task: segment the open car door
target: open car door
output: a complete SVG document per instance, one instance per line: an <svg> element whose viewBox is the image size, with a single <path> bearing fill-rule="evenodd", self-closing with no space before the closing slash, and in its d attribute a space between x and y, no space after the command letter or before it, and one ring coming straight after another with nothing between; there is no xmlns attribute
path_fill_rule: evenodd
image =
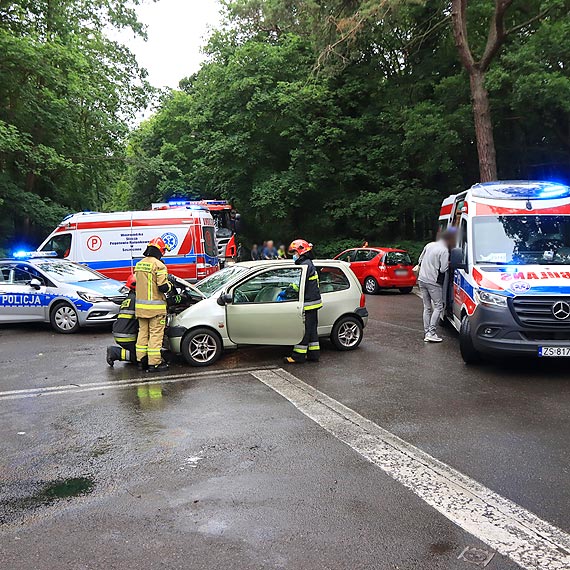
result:
<svg viewBox="0 0 570 570"><path fill-rule="evenodd" d="M298 344L304 335L303 304L306 266L292 266L290 267L270 268L258 273L235 286L229 292L232 297L232 302L226 305L226 319L228 334L231 340L237 344L290 345Z"/></svg>

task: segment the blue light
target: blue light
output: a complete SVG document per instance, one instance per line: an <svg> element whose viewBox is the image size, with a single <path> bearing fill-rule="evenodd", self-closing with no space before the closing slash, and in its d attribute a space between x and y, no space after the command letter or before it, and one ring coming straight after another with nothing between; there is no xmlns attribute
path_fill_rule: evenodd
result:
<svg viewBox="0 0 570 570"><path fill-rule="evenodd" d="M565 196L569 194L570 189L566 186L559 184L549 184L544 187L539 193L540 197L547 198L553 198Z"/></svg>
<svg viewBox="0 0 570 570"><path fill-rule="evenodd" d="M20 250L13 253L13 257L17 259L26 258L30 257L30 252Z"/></svg>

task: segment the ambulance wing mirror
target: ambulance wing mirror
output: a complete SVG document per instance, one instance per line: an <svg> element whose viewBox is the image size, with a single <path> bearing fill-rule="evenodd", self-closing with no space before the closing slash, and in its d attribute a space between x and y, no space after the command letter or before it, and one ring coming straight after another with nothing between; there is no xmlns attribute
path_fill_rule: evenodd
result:
<svg viewBox="0 0 570 570"><path fill-rule="evenodd" d="M450 266L451 270L461 269L462 270L467 270L467 266L466 261L464 257L463 250L460 248L452 248L450 255Z"/></svg>
<svg viewBox="0 0 570 570"><path fill-rule="evenodd" d="M226 292L222 292L220 296L218 297L217 302L220 306L224 306L233 302L233 298L232 294Z"/></svg>
<svg viewBox="0 0 570 570"><path fill-rule="evenodd" d="M30 287L31 287L36 290L38 290L41 288L42 284L39 279L35 278L33 278L29 283Z"/></svg>

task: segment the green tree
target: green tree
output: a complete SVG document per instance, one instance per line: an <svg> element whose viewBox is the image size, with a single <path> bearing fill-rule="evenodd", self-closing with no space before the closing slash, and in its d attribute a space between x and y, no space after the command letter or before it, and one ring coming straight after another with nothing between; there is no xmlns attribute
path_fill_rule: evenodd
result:
<svg viewBox="0 0 570 570"><path fill-rule="evenodd" d="M124 46L105 35L111 29L129 29L136 34L145 35L133 8L137 2L128 0L20 0L0 2L0 177L0 224L5 238L36 242L69 211L101 207L121 172L124 141L137 110L146 105L150 90L145 78L145 72L138 67L134 55Z"/></svg>

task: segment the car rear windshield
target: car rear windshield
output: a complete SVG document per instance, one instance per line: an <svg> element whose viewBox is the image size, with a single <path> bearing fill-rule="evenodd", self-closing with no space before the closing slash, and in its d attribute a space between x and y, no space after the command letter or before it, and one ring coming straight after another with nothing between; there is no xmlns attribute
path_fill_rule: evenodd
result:
<svg viewBox="0 0 570 570"><path fill-rule="evenodd" d="M411 258L407 252L387 252L385 260L385 264L390 266L399 265L403 265L408 266L412 265Z"/></svg>

